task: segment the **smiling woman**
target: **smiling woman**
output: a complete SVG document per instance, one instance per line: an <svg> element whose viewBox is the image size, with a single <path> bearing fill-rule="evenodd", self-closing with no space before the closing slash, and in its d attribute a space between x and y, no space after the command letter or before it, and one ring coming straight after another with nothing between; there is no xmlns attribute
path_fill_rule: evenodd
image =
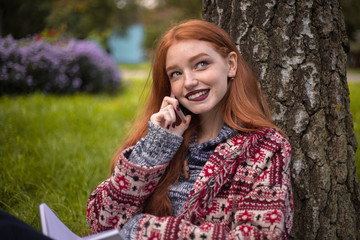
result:
<svg viewBox="0 0 360 240"><path fill-rule="evenodd" d="M236 52L231 52L224 58L212 48L210 44L204 41L194 40L187 40L174 43L168 50L166 60L166 66L167 72L170 82L171 88L175 96L181 104L193 113L199 115L202 123L207 119L215 118L222 118L222 116L216 113L221 111L219 103L226 94L228 85L228 79L235 77L237 66ZM208 129L214 129L218 130L220 126L202 126ZM224 124L218 121L211 121L207 123L217 123Z"/></svg>
<svg viewBox="0 0 360 240"><path fill-rule="evenodd" d="M114 228L121 229L122 233L130 239L196 239L205 238L210 239L261 238L284 239L288 237L292 226L293 204L289 165L291 150L289 142L281 135L282 131L273 124L267 107L256 79L228 34L216 25L201 20L192 20L176 26L168 31L160 40L154 56L152 84L151 91L144 110L128 138L114 159L111 176L97 187L88 200L87 222L94 233Z"/></svg>

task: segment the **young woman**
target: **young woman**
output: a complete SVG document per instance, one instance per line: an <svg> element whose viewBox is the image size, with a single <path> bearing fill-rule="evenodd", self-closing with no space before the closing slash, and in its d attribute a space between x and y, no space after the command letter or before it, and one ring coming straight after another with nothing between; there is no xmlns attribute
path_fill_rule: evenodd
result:
<svg viewBox="0 0 360 240"><path fill-rule="evenodd" d="M174 27L163 36L158 44L153 63L153 81L150 95L144 112L135 125L136 129L119 151L114 161L111 177L99 185L91 195L88 201L87 221L93 232L98 232L114 228L120 229L126 239L268 239L286 239L289 235L292 225L293 205L289 165L291 150L290 144L273 123L269 112L256 79L228 34L216 25L200 20L192 20Z"/></svg>

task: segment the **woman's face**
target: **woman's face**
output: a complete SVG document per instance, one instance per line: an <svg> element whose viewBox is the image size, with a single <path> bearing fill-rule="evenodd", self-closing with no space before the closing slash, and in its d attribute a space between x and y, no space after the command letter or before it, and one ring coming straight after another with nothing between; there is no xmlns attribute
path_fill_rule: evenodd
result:
<svg viewBox="0 0 360 240"><path fill-rule="evenodd" d="M166 58L166 72L170 81L172 91L182 105L195 114L205 115L218 110L218 104L225 95L227 90L228 78L235 77L237 65L237 57L235 52L231 52L228 56L224 58L212 48L210 44L204 41L194 40L183 40L172 45L168 50Z"/></svg>

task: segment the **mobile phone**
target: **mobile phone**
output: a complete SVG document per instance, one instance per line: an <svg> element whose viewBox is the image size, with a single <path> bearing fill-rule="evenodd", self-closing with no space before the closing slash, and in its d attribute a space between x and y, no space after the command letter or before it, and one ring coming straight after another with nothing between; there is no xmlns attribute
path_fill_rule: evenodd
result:
<svg viewBox="0 0 360 240"><path fill-rule="evenodd" d="M184 112L183 112L185 108L182 106L180 102L179 103L179 108L176 108L175 111L180 119L181 121L186 122L186 118ZM173 92L171 91L170 97L175 98L176 98Z"/></svg>

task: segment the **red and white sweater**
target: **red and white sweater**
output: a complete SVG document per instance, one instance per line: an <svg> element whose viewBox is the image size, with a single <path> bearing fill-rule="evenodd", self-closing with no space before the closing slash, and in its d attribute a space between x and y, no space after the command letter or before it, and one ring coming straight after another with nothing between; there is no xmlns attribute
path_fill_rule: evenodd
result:
<svg viewBox="0 0 360 240"><path fill-rule="evenodd" d="M225 142L218 145L206 163L195 183L185 204L184 211L178 216L157 217L146 213L141 217L136 235L137 239L288 239L292 225L293 213L293 200L289 168L291 149L289 142L274 129L263 129L255 132L239 132ZM142 213L145 200L149 197L166 169L167 164L153 167L142 167L127 160L133 148L129 148L122 153L117 166L111 177L98 186L91 195L88 201L87 220L93 232L98 232L114 228L121 229L127 221L137 214Z"/></svg>

